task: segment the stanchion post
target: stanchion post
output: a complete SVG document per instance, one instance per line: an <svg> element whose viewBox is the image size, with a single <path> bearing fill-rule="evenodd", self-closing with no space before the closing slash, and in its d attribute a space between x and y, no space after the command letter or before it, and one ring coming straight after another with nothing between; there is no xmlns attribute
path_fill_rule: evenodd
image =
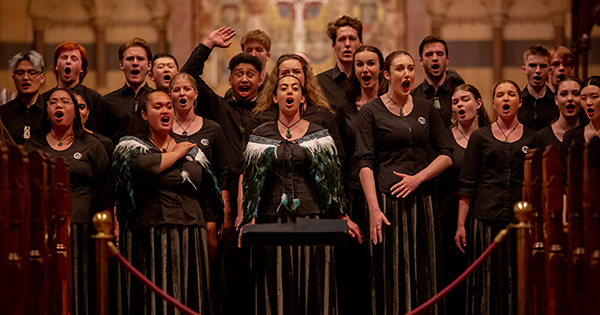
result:
<svg viewBox="0 0 600 315"><path fill-rule="evenodd" d="M103 211L95 214L93 218L93 224L98 234L92 236L95 241L96 267L96 311L98 315L109 315L108 287L109 276L108 271L108 261L112 254L107 244L115 237L112 234L112 228L113 226L111 213L107 211Z"/></svg>
<svg viewBox="0 0 600 315"><path fill-rule="evenodd" d="M531 254L528 247L529 240L528 242L530 223L533 211L531 204L525 201L520 201L514 205L514 213L519 223L514 226L517 230L517 277L518 281L517 292L518 296L517 313L519 315L527 315L527 283L529 271L529 258Z"/></svg>

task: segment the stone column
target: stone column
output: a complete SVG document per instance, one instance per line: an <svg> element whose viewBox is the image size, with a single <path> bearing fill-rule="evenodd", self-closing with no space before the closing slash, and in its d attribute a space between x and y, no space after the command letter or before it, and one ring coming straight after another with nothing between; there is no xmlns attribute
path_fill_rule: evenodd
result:
<svg viewBox="0 0 600 315"><path fill-rule="evenodd" d="M169 47L168 46L167 31L167 27L168 17L164 16L166 17L161 17L153 18L151 22L157 33L157 37L158 43L157 41L158 48L157 46L158 51L156 52L168 52Z"/></svg>
<svg viewBox="0 0 600 315"><path fill-rule="evenodd" d="M428 9L431 19L431 35L441 36L442 29L444 21L447 19L447 15L448 9L453 5L453 0L430 0L428 3Z"/></svg>
<svg viewBox="0 0 600 315"><path fill-rule="evenodd" d="M106 76L108 71L107 58L107 30L111 22L111 18L113 11L116 6L116 0L83 0L84 6L90 17L90 24L94 31L95 41L96 65L96 86L98 90L106 87Z"/></svg>
<svg viewBox="0 0 600 315"><path fill-rule="evenodd" d="M492 30L492 56L493 74L494 82L498 82L503 79L503 31L506 18L502 15L491 16Z"/></svg>
<svg viewBox="0 0 600 315"><path fill-rule="evenodd" d="M106 33L110 22L108 18L93 18L91 21L94 30L95 40L96 74L96 85L98 88L102 88L106 87L106 79L108 70L107 53L107 46Z"/></svg>
<svg viewBox="0 0 600 315"><path fill-rule="evenodd" d="M543 0L549 9L549 17L552 21L554 31L553 46L564 46L565 42L565 13L570 9L570 5L568 0Z"/></svg>
<svg viewBox="0 0 600 315"><path fill-rule="evenodd" d="M503 44L504 40L503 36L504 28L507 18L507 13L511 6L512 6L513 0L481 0L482 5L488 10L488 16L492 29L492 53L493 75L494 81L497 82L503 79Z"/></svg>
<svg viewBox="0 0 600 315"><path fill-rule="evenodd" d="M38 52L44 57L45 35L45 30L49 20L45 17L32 17L33 31L33 45L32 49Z"/></svg>
<svg viewBox="0 0 600 315"><path fill-rule="evenodd" d="M393 27L389 27L387 31L387 39L384 43L385 47L382 47L382 51L392 52L399 49L408 51L408 42L407 25L408 21L406 19L406 0L383 0L383 4L385 9L385 25L393 25Z"/></svg>
<svg viewBox="0 0 600 315"><path fill-rule="evenodd" d="M146 6L151 14L151 24L155 29L157 33L157 44L158 52L167 52L168 47L167 32L167 24L169 20L171 3L170 0L145 0Z"/></svg>

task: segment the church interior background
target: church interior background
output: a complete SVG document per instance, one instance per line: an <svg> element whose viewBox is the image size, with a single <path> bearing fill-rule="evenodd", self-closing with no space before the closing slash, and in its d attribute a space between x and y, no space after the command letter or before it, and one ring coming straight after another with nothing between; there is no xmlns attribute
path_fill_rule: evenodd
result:
<svg viewBox="0 0 600 315"><path fill-rule="evenodd" d="M204 79L221 95L228 87L227 61L240 51L240 39L249 30L262 29L272 38L270 69L281 54L304 50L311 59L315 75L334 66L334 57L330 39L326 35L327 23L345 14L359 17L364 25L363 43L380 48L385 55L394 50L405 50L411 53L417 65L416 86L423 80L424 74L419 64L418 45L427 34L441 35L449 44L449 68L455 68L467 83L471 83L480 89L487 106L491 105L491 90L498 79L512 79L522 87L527 83L525 77L521 72L522 54L528 47L538 43L550 47L556 45L570 46L571 22L571 0L260 0L0 0L0 104L11 99L15 90L8 68L8 60L19 51L34 48L43 54L46 62L46 81L40 91L46 91L57 84L52 69L54 47L65 41L74 41L83 45L88 52L89 72L83 83L105 94L124 85L124 78L119 66L117 51L120 44L133 37L142 37L152 44L153 53L165 51L175 55L181 67L193 49L214 29L229 26L234 28L238 34L228 49L215 49L205 68ZM597 26L592 29L588 74L600 74L600 31Z"/></svg>

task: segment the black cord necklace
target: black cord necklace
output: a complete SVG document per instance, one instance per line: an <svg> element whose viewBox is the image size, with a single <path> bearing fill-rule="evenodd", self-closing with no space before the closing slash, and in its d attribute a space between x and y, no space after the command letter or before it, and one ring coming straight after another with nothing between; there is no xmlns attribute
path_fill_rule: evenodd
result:
<svg viewBox="0 0 600 315"><path fill-rule="evenodd" d="M302 121L302 119L298 120L298 121L290 125L289 126L284 123L279 119L278 120L281 124L287 128L285 136L289 139L292 138L291 128L297 124L301 121Z"/></svg>
<svg viewBox="0 0 600 315"><path fill-rule="evenodd" d="M175 121L183 130L182 135L183 137L187 137L187 131L186 131L194 122L197 116L194 113L194 117L193 119L187 127L185 128L181 125L177 119L175 119Z"/></svg>
<svg viewBox="0 0 600 315"><path fill-rule="evenodd" d="M513 129L506 135L502 129L497 120L497 126L500 130L505 138L506 139L502 142L509 143L508 138L511 134L515 131L519 124L517 123Z"/></svg>

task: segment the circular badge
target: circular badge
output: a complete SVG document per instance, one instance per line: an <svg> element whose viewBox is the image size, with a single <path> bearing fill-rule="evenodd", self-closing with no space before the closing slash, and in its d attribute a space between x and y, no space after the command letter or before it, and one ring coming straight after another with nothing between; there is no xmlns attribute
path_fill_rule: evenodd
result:
<svg viewBox="0 0 600 315"><path fill-rule="evenodd" d="M193 162L193 160L192 156L188 155L187 154L186 159L191 162L192 160Z"/></svg>
<svg viewBox="0 0 600 315"><path fill-rule="evenodd" d="M422 116L418 118L418 122L423 125L425 125L427 122L426 118Z"/></svg>
<svg viewBox="0 0 600 315"><path fill-rule="evenodd" d="M75 153L74 153L73 157L78 160L82 158L82 154L78 152L77 152Z"/></svg>
<svg viewBox="0 0 600 315"><path fill-rule="evenodd" d="M200 141L202 145L207 146L209 145L209 140L207 139L203 139Z"/></svg>
<svg viewBox="0 0 600 315"><path fill-rule="evenodd" d="M528 146L524 146L522 148L522 152L525 154L529 153L528 152L529 148Z"/></svg>

